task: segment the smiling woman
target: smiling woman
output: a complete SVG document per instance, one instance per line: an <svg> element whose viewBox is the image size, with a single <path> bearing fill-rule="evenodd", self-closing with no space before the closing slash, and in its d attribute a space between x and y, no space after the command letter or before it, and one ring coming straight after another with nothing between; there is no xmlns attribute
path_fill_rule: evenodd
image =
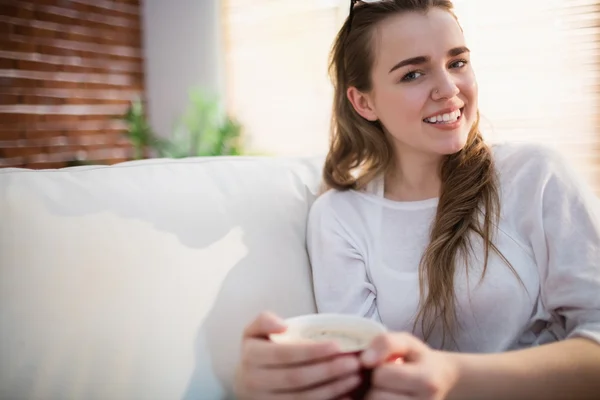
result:
<svg viewBox="0 0 600 400"><path fill-rule="evenodd" d="M479 127L478 85L465 38L449 0L387 0L356 4L333 43L330 68L334 89L331 142L322 173L327 190L310 206L307 239L317 311L326 314L350 314L382 323L389 331L380 335L355 359L344 357L332 346L325 348L316 343L303 343L295 347L265 340L265 336L285 330L285 322L267 314L257 318L247 329L236 381L240 398L336 398L365 381L359 372L360 367L373 370L368 399L451 399L564 398L568 394L580 399L596 398L600 387L597 377L600 367L600 202L556 152L539 145L487 144ZM522 88L515 86L511 89L516 97ZM574 359L567 361L562 358L567 351Z"/></svg>

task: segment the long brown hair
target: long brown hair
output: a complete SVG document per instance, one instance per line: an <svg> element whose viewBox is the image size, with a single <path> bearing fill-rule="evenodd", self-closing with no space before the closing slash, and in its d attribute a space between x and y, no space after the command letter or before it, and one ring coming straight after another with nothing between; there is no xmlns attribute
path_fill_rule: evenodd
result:
<svg viewBox="0 0 600 400"><path fill-rule="evenodd" d="M486 270L490 248L508 263L492 242L495 225L499 218L500 209L497 179L491 150L484 141L479 129L479 112L477 118L470 132L465 146L461 151L444 157L440 172L442 184L436 216L430 234L430 242L423 255L420 265L420 308L415 320L415 326L421 320L421 329L426 339L433 333L438 319L442 324L442 347L448 334L453 340L457 325L454 279L457 260L464 259L468 271L469 251L473 248L469 234L474 233L484 240L484 264L482 278ZM394 161L393 151L380 123L366 120L355 111L346 95L347 88L353 86L364 93L372 90L371 70L375 57L372 44L375 28L380 22L394 15L410 11L425 12L433 7L441 8L454 15L452 2L447 0L386 0L369 4L358 3L355 8L350 31L347 20L336 38L330 57L330 74L334 88L334 98L332 118L330 147L324 167L324 182L327 187L339 190L360 189L377 176L389 171ZM425 281L429 286L426 294Z"/></svg>

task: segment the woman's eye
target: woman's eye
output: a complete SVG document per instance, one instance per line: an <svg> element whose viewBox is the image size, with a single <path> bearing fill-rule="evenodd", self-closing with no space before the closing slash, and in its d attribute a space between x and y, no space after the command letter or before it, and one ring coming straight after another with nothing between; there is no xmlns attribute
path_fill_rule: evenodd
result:
<svg viewBox="0 0 600 400"><path fill-rule="evenodd" d="M418 78L423 74L417 71L412 71L403 76L403 77L401 80L401 81L406 82L412 81Z"/></svg>
<svg viewBox="0 0 600 400"><path fill-rule="evenodd" d="M458 60L454 62L449 66L452 68L462 68L466 66L468 62L465 60Z"/></svg>

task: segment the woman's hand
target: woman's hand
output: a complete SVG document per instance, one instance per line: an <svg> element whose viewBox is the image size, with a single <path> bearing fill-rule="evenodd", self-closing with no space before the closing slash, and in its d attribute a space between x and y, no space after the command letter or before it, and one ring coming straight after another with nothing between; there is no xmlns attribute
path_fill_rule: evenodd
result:
<svg viewBox="0 0 600 400"><path fill-rule="evenodd" d="M270 342L267 338L268 334L284 332L286 328L282 320L269 313L263 313L245 329L243 340L241 361L236 372L235 386L236 398L243 399L278 400L295 399L325 400L338 398L348 393L360 384L358 372L361 365L356 356L342 356L336 343L280 344Z"/></svg>
<svg viewBox="0 0 600 400"><path fill-rule="evenodd" d="M458 367L452 359L451 354L433 350L414 336L404 333L390 333L379 336L375 339L368 350L362 354L361 359L364 366L368 368L374 368L372 379L372 387L366 399L370 400L398 400L402 399L441 400L446 398L458 380Z"/></svg>

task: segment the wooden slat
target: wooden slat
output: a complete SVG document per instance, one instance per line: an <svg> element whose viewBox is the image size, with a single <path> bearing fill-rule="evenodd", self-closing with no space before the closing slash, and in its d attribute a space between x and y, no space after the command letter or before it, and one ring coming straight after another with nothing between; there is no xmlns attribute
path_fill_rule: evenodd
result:
<svg viewBox="0 0 600 400"><path fill-rule="evenodd" d="M14 60L7 59L3 58L0 58L0 69L12 69L16 68L17 64L18 63Z"/></svg>
<svg viewBox="0 0 600 400"><path fill-rule="evenodd" d="M82 26L43 21L0 15L0 26L4 26L7 34L36 35L59 38L60 39L73 39L104 44L116 44L139 45L140 35L123 35L122 31L106 28L93 28Z"/></svg>
<svg viewBox="0 0 600 400"><path fill-rule="evenodd" d="M27 163L46 162L57 162L73 160L77 158L82 159L100 159L123 158L124 154L128 154L132 146L128 143L117 144L112 142L111 144L72 145L68 146L42 147L34 147L32 146L20 148L5 147L0 149L0 158L8 158L23 157ZM117 153L112 157L113 152Z"/></svg>
<svg viewBox="0 0 600 400"><path fill-rule="evenodd" d="M38 137L59 136L64 131L68 132L89 131L93 131L102 132L107 131L122 130L126 129L125 123L119 120L107 119L82 121L75 117L75 120L55 121L37 121L33 124L20 122L12 123L4 123L0 124L0 137L4 137L4 132L21 132L26 137L34 139Z"/></svg>
<svg viewBox="0 0 600 400"><path fill-rule="evenodd" d="M33 37L16 34L10 34L6 41L21 44L26 44L35 46L35 49L40 49L40 46L44 46L58 48L65 50L69 50L106 55L110 55L128 58L139 58L142 56L140 48L129 46L105 45L78 41L39 37Z"/></svg>
<svg viewBox="0 0 600 400"><path fill-rule="evenodd" d="M18 130L8 131L4 130L6 131L0 131L0 140L10 141L11 140L19 140L25 137L25 136L24 132Z"/></svg>
<svg viewBox="0 0 600 400"><path fill-rule="evenodd" d="M17 52L24 52L33 53L37 52L35 44L31 43L27 43L11 41L8 40L9 35L5 36L0 36L0 49L4 51ZM74 54L69 54L72 55Z"/></svg>
<svg viewBox="0 0 600 400"><path fill-rule="evenodd" d="M130 85L134 82L134 78L130 75L118 74L87 74L62 72L58 73L54 72L34 71L28 71L12 69L13 70L0 69L0 78L13 78L37 80L85 83L110 85L117 86L126 86Z"/></svg>
<svg viewBox="0 0 600 400"><path fill-rule="evenodd" d="M19 124L19 123L26 124L34 123L39 121L43 121L46 117L44 115L26 114L7 113L5 114L0 114L0 120L2 121L2 125Z"/></svg>
<svg viewBox="0 0 600 400"><path fill-rule="evenodd" d="M0 35L3 36L7 36L13 33L13 25L9 24L10 23L0 21ZM1 17L1 13L0 15Z"/></svg>
<svg viewBox="0 0 600 400"><path fill-rule="evenodd" d="M41 6L47 6L59 8L65 8L72 12L77 12L89 14L91 13L99 15L103 15L109 17L114 17L128 19L138 18L138 15L125 12L110 7L101 7L95 6L92 2L86 3L81 1L61 0L34 0L37 8ZM112 3L104 3L109 5ZM114 2L113 2L113 4L119 4Z"/></svg>
<svg viewBox="0 0 600 400"><path fill-rule="evenodd" d="M139 2L134 5L105 0L71 0L71 3L77 3L91 6L107 10L117 11L123 13L129 14L136 17L140 15Z"/></svg>
<svg viewBox="0 0 600 400"><path fill-rule="evenodd" d="M131 101L127 100L103 99L87 99L73 98L59 99L51 97L27 96L29 97L21 97L20 104L39 105L62 105L60 104L69 105L114 105L129 106Z"/></svg>
<svg viewBox="0 0 600 400"><path fill-rule="evenodd" d="M42 115L46 116L55 115L84 116L95 116L100 115L104 116L115 115L123 115L127 109L128 105L59 105L55 106L37 105L28 105L19 104L15 105L4 105L0 106L0 119L3 114L17 114L38 115Z"/></svg>
<svg viewBox="0 0 600 400"><path fill-rule="evenodd" d="M19 103L20 97L19 95L14 94L0 94L0 105L4 105L15 104Z"/></svg>
<svg viewBox="0 0 600 400"><path fill-rule="evenodd" d="M68 5L70 9L77 10L83 12L106 13L120 15L126 17L139 17L139 4L125 4L117 1L103 0L68 0ZM64 7L65 5L65 0L36 0L36 4L41 4L53 6Z"/></svg>
<svg viewBox="0 0 600 400"><path fill-rule="evenodd" d="M103 100L111 100L128 101L141 95L140 91L128 90L97 90L75 89L57 89L35 88L13 88L15 87L4 88L0 87L0 95L13 95L54 98L60 99Z"/></svg>
<svg viewBox="0 0 600 400"><path fill-rule="evenodd" d="M31 147L16 148L10 147L4 147L0 148L0 158L9 158L24 157L26 158L34 156L41 153L45 153L46 151L45 147L35 147L31 146Z"/></svg>
<svg viewBox="0 0 600 400"><path fill-rule="evenodd" d="M115 73L113 74L127 73L141 75L142 71L139 70L141 66L137 65L137 71L131 71L127 72L112 67L106 68L99 66L94 67L84 66L75 66L66 64L54 63L49 63L41 61L13 60L9 60L4 65L9 69L14 69L34 71L57 72L84 73L83 74L93 73L98 74ZM102 63L110 65L112 60L107 60ZM0 61L5 60L0 57Z"/></svg>
<svg viewBox="0 0 600 400"><path fill-rule="evenodd" d="M52 170L63 168L68 166L68 162L64 162L54 163L49 162L47 163L28 163L24 164L22 168L32 169L39 170L54 169Z"/></svg>
<svg viewBox="0 0 600 400"><path fill-rule="evenodd" d="M79 134L70 136L64 135L33 139L5 140L0 140L0 148L14 148L37 147L54 147L77 146L119 145L129 145L130 143L124 135L124 131L116 131L116 132L85 135Z"/></svg>
<svg viewBox="0 0 600 400"><path fill-rule="evenodd" d="M0 15L5 15L14 17L25 18L34 18L34 12L33 8L26 8L20 7L16 1L12 1L0 0Z"/></svg>
<svg viewBox="0 0 600 400"><path fill-rule="evenodd" d="M140 87L135 88L132 86L128 87L120 86L113 86L102 84L90 84L83 82L57 81L50 80L48 81L43 81L31 79L9 78L0 78L0 87L17 87L29 89L42 88L46 88L51 89L55 88L62 89L97 89L101 90L108 89L113 89L121 87L129 89L140 89Z"/></svg>
<svg viewBox="0 0 600 400"><path fill-rule="evenodd" d="M113 147L96 148L87 150L81 149L74 152L71 148L70 150L61 152L36 154L25 158L27 163L61 162L67 162L76 159L93 161L97 160L126 159L131 157L132 151L130 148L111 146Z"/></svg>
<svg viewBox="0 0 600 400"><path fill-rule="evenodd" d="M18 156L20 157L14 157L10 158L0 157L0 168L15 167L22 167L25 163L25 159L26 158Z"/></svg>
<svg viewBox="0 0 600 400"><path fill-rule="evenodd" d="M90 59L113 60L117 62L121 62L123 61L135 63L141 65L142 61L142 58L124 58L119 56L94 52L83 51L67 49L55 46L45 45L37 45L33 43L9 41L6 37L0 35L0 49L5 51L38 54L54 56L79 57L81 58Z"/></svg>
<svg viewBox="0 0 600 400"><path fill-rule="evenodd" d="M36 53L28 53L13 51L0 50L0 60L6 60L25 61L41 63L62 66L67 66L84 68L103 69L110 72L130 72L139 73L143 72L141 63L130 61L112 60L108 58L87 58L63 56L59 56ZM6 68L1 65L0 68Z"/></svg>
<svg viewBox="0 0 600 400"><path fill-rule="evenodd" d="M80 24L82 25L90 23L103 25L107 27L118 27L139 30L140 26L139 18L129 18L114 16L110 16L103 13L83 12L67 8L33 3L22 0L0 0L0 5L5 5L11 7L16 7L20 10L28 11L35 14L38 20L49 20L55 22L63 22ZM26 13L20 13L21 16Z"/></svg>
<svg viewBox="0 0 600 400"><path fill-rule="evenodd" d="M50 63L42 61L14 60L10 59L5 59L0 57L0 69L14 69L30 71L57 72L66 72L88 74L88 73L101 74L109 73L118 74L125 73L131 75L141 75L142 73L140 64L132 65L132 70L128 71L122 71L124 70L111 67L112 60L99 60L98 65L94 67L90 66L82 66L54 63ZM100 65L107 64L109 67L105 68Z"/></svg>
<svg viewBox="0 0 600 400"><path fill-rule="evenodd" d="M129 105L131 101L127 100L103 99L92 99L70 98L66 98L62 99L54 97L30 96L0 95L0 105L12 105L16 104L27 105L35 105L39 106L44 105Z"/></svg>

